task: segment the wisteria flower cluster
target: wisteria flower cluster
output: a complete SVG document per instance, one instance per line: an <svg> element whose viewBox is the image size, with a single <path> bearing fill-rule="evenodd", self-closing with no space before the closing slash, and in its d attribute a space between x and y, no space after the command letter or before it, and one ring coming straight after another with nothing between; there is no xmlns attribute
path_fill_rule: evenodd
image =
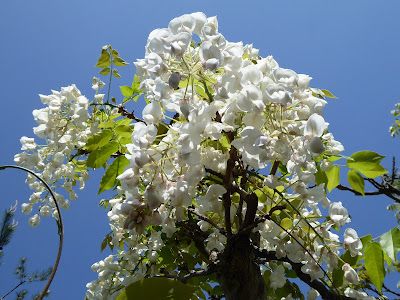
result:
<svg viewBox="0 0 400 300"><path fill-rule="evenodd" d="M116 196L101 202L108 212L111 230L102 243L102 247L119 248L118 252L92 265L92 270L98 273L98 279L87 284L86 299L115 299L130 285L145 278L161 277L176 279L185 283L193 277L214 274L207 282L218 282L226 293L231 279L224 276L230 256L242 244L251 245L248 256L255 258L248 266L257 261L257 271L272 291L284 290L288 300L297 290L284 279L290 268L308 277L309 282L319 282L323 287L359 299L374 299L356 288L360 278L352 266L340 257L345 252L356 260L363 249L363 243L354 229L346 228L343 241L332 231L351 222L348 210L339 202L331 202L326 196L329 173L339 177L334 161L340 158L343 147L328 130L328 125L323 116L323 109L327 103L324 97L334 97L329 92L310 87L311 77L279 66L272 56L262 57L253 45L229 42L219 31L217 18L199 12L174 18L167 27L150 32L145 49L145 57L135 63L137 75L132 87L121 87L124 99L121 105L104 100L99 90L105 83L94 79L95 99L90 101L73 85L40 99L46 107L33 113L38 125L33 132L46 143L40 147L33 138L21 137L23 153L14 156L16 162L36 171L57 190L61 186L69 196L69 200L57 193L61 207L68 208L69 201L78 198L73 188L79 181L81 189L88 178L87 168L108 167L100 185L100 192L114 188ZM28 202L22 205L24 214L30 214L35 204L40 202L39 213L43 216L54 215L54 203L48 200L43 188L31 176L26 180L34 191ZM97 67L103 68L99 74L121 77L112 67L126 64L111 46L104 46ZM136 100L143 91L146 103L140 117L128 112L125 106L132 99ZM29 221L33 228L39 224L40 216L36 213ZM312 288L308 294L310 299L318 298L319 292ZM338 273L341 281L332 277L333 272ZM358 168L351 176L360 176ZM375 161L379 164L380 156Z"/></svg>
<svg viewBox="0 0 400 300"><path fill-rule="evenodd" d="M33 128L34 134L43 141L44 145L37 144L34 138L22 137L20 140L23 152L15 155L14 159L17 164L33 170L52 187L55 192L61 188L68 196L68 200L61 193L54 193L61 208L68 209L70 204L69 200L75 200L79 198L73 188L78 182L82 191L89 176L86 170L78 168L72 154L77 152L75 150L84 147L89 137L98 131L95 123L89 124L89 101L78 89L75 85L62 88L60 92L55 91L50 95L40 95L40 99L46 107L32 112L38 126ZM38 212L29 219L29 225L34 228L40 224L40 216L45 217L52 215L58 219L58 214L54 202L43 185L38 182L34 176L28 174L26 182L34 192L30 197L28 202L22 204L22 213L30 215L35 205L39 203ZM94 88L99 89L98 80L95 80Z"/></svg>
<svg viewBox="0 0 400 300"><path fill-rule="evenodd" d="M210 253L214 250L222 252L226 246L227 234L221 228L226 225L234 232L240 231L240 225L248 207L242 200L252 191L257 191L259 198L256 215L263 216L274 206L281 204L292 208L292 214L281 214L274 220L264 220L253 231L260 234L259 249L275 250L278 257L288 257L291 261L303 264L302 271L313 279L323 278L322 263L330 270L337 267L340 241L338 236L329 230L334 226L342 226L350 221L349 214L340 202L332 203L326 198L324 183L317 185L316 174L319 170L328 171L332 166L331 158L343 151L343 146L328 132L322 111L327 102L319 96L323 92L309 87L311 77L280 67L271 55L263 59L252 45L228 42L219 31L216 17L207 18L203 13L194 13L173 19L167 28L157 29L150 33L147 43L145 58L136 62L137 73L141 81L140 89L144 91L148 102L142 113L142 122L135 124L132 135L132 143L127 145L129 164L118 178L121 182L117 198L110 200L111 209L108 214L113 232L112 245L124 244L124 249L114 256L93 265L93 269L99 273L99 280L88 284L88 299L114 298L119 288L150 275L162 275L165 262L158 257L166 242L179 233L185 221L193 215L198 217L197 225L204 234L205 252ZM360 241L354 229L345 232L345 242L352 255L358 255ZM271 276L271 287L275 289L283 286L284 282L277 281L284 268L280 264ZM348 264L343 267L349 282L357 283L353 270ZM322 223L317 221L323 217L322 208L329 208L329 217ZM270 167L270 175L248 176L253 173L266 174ZM169 267L168 274L177 274L177 270ZM309 226L312 233L305 231L303 226ZM199 260L200 265L206 269L206 263ZM285 228L276 221L287 223ZM282 171L279 176L276 168Z"/></svg>

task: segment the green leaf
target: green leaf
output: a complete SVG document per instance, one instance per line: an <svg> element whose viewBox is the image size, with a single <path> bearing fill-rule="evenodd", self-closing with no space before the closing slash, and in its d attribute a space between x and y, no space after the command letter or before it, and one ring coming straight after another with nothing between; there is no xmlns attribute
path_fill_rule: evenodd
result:
<svg viewBox="0 0 400 300"><path fill-rule="evenodd" d="M387 173L389 172L384 168L384 167L379 164L380 165L377 165L375 169L371 170L360 170L361 173L368 178L375 178Z"/></svg>
<svg viewBox="0 0 400 300"><path fill-rule="evenodd" d="M101 252L105 249L108 243L108 236L109 238L108 234L104 239L101 244Z"/></svg>
<svg viewBox="0 0 400 300"><path fill-rule="evenodd" d="M84 148L88 150L89 151L93 151L105 145L110 141L113 136L113 134L111 130L109 129L105 129L100 132L89 138Z"/></svg>
<svg viewBox="0 0 400 300"><path fill-rule="evenodd" d="M121 76L118 71L119 70L115 69L113 71L113 75L117 78L121 78Z"/></svg>
<svg viewBox="0 0 400 300"><path fill-rule="evenodd" d="M127 138L131 138L132 134L132 130L129 126L125 125L120 125L115 128L115 133L119 135L120 136Z"/></svg>
<svg viewBox="0 0 400 300"><path fill-rule="evenodd" d="M112 56L115 58L119 56L119 54L117 50L112 49L111 52Z"/></svg>
<svg viewBox="0 0 400 300"><path fill-rule="evenodd" d="M106 51L102 51L102 53L98 61L95 66L96 67L106 68L106 67L110 66L111 63L110 58L110 54Z"/></svg>
<svg viewBox="0 0 400 300"><path fill-rule="evenodd" d="M350 251L347 250L347 251L342 254L341 258L347 263L351 266L354 267L357 263L359 259L359 256L357 255L353 257L351 256Z"/></svg>
<svg viewBox="0 0 400 300"><path fill-rule="evenodd" d="M128 86L120 86L121 93L124 94L122 95L128 98L132 96L133 96L134 92L132 88Z"/></svg>
<svg viewBox="0 0 400 300"><path fill-rule="evenodd" d="M99 194L114 187L117 183L117 176L123 173L125 166L129 165L129 160L124 156L118 156L107 169L101 180L99 189L98 194Z"/></svg>
<svg viewBox="0 0 400 300"><path fill-rule="evenodd" d="M326 97L338 99L338 98L333 95L332 93L327 90L321 89L321 90L324 94Z"/></svg>
<svg viewBox="0 0 400 300"><path fill-rule="evenodd" d="M396 258L397 254L400 250L400 230L397 225L396 227L389 231L385 233L381 236L380 243L382 247L382 248L389 257L394 261L396 261Z"/></svg>
<svg viewBox="0 0 400 300"><path fill-rule="evenodd" d="M135 73L134 80L132 83L132 88L134 91L134 93L143 93L140 89L139 91L140 81L136 74Z"/></svg>
<svg viewBox="0 0 400 300"><path fill-rule="evenodd" d="M147 278L142 280L135 282L127 287L117 298L117 300L137 300L146 299L169 300L187 300L196 292L198 288L187 285L180 282L176 280L164 278Z"/></svg>
<svg viewBox="0 0 400 300"><path fill-rule="evenodd" d="M98 125L98 128L110 128L114 126L114 121L109 121L107 122L103 122Z"/></svg>
<svg viewBox="0 0 400 300"><path fill-rule="evenodd" d="M360 193L365 197L365 186L364 179L357 171L353 170L349 170L347 176L347 178L352 188L356 191Z"/></svg>
<svg viewBox="0 0 400 300"><path fill-rule="evenodd" d="M385 156L382 156L375 152L369 151L362 151L354 153L349 157L352 159L348 159L347 164L349 168L351 168L355 169L360 168L364 170L370 170L375 168Z"/></svg>
<svg viewBox="0 0 400 300"><path fill-rule="evenodd" d="M318 186L323 183L325 183L325 188L327 187L328 179L326 173L321 170L319 165L318 167L317 165L317 172L315 174L316 185L318 185Z"/></svg>
<svg viewBox="0 0 400 300"><path fill-rule="evenodd" d="M119 125L129 125L132 121L132 119L130 119L126 117L127 118L120 119L116 121L116 124Z"/></svg>
<svg viewBox="0 0 400 300"><path fill-rule="evenodd" d="M230 141L227 135L225 134L223 134L221 140L220 139L220 144L221 144L223 148L229 150L231 147Z"/></svg>
<svg viewBox="0 0 400 300"><path fill-rule="evenodd" d="M280 224L282 227L283 228L287 230L291 228L293 224L291 220L292 219L287 218L283 218L285 219L282 219Z"/></svg>
<svg viewBox="0 0 400 300"><path fill-rule="evenodd" d="M102 147L95 150L95 151L91 152L87 160L87 166L92 168L94 169L98 168L102 166L106 163L108 158L114 153L118 151L119 145L116 141L111 141Z"/></svg>
<svg viewBox="0 0 400 300"><path fill-rule="evenodd" d="M344 281L344 272L341 268L335 269L332 272L332 280L334 284L334 286L339 287L343 285Z"/></svg>
<svg viewBox="0 0 400 300"><path fill-rule="evenodd" d="M339 179L340 171L340 167L336 166L333 166L330 170L325 172L328 179L327 189L330 191L328 192L330 192L339 185Z"/></svg>
<svg viewBox="0 0 400 300"><path fill-rule="evenodd" d="M360 238L361 243L362 241L363 247L364 248L365 248L368 242L372 239L372 235L370 234L368 235L366 235Z"/></svg>
<svg viewBox="0 0 400 300"><path fill-rule="evenodd" d="M372 242L367 245L364 254L365 267L367 271L369 278L378 290L382 293L382 286L385 275L384 262L384 257L383 252L381 246L378 242Z"/></svg>
<svg viewBox="0 0 400 300"><path fill-rule="evenodd" d="M108 75L110 72L110 67L106 67L102 69L99 73L102 75Z"/></svg>
<svg viewBox="0 0 400 300"><path fill-rule="evenodd" d="M115 66L124 66L130 64L128 63L121 58L119 57L117 57L113 59L113 62Z"/></svg>
<svg viewBox="0 0 400 300"><path fill-rule="evenodd" d="M353 154L347 161L347 166L351 169L357 170L364 175L370 178L374 178L387 173L386 169L385 169L380 165L380 161L386 156L382 156L375 152L369 151L361 151Z"/></svg>

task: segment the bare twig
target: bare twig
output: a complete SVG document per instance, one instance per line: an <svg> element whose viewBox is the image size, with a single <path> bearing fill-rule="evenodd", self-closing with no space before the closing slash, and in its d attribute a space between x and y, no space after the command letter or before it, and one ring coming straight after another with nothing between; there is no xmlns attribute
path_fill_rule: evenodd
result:
<svg viewBox="0 0 400 300"><path fill-rule="evenodd" d="M120 107L119 105L118 111L122 116L126 116L127 118L135 120L136 122L140 122L145 123L145 121L139 118L134 115L134 111L130 112L127 111L123 105L121 105Z"/></svg>

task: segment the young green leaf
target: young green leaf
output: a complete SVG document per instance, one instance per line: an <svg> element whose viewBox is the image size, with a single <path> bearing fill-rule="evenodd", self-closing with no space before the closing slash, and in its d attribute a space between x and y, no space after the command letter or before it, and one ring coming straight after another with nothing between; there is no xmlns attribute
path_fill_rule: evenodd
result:
<svg viewBox="0 0 400 300"><path fill-rule="evenodd" d="M132 88L128 86L120 86L120 88L122 95L128 98L132 96L133 96L134 92Z"/></svg>
<svg viewBox="0 0 400 300"><path fill-rule="evenodd" d="M117 50L112 49L111 52L112 56L115 58L119 56L119 54Z"/></svg>
<svg viewBox="0 0 400 300"><path fill-rule="evenodd" d="M381 165L379 163L374 169L370 170L359 170L360 172L361 173L368 178L375 178L387 173L389 172Z"/></svg>
<svg viewBox="0 0 400 300"><path fill-rule="evenodd" d="M118 151L119 146L117 142L115 141L111 141L102 147L97 149L90 154L87 160L87 166L92 168L94 169L98 168L102 166L106 163L108 158L110 158L111 155L117 151Z"/></svg>
<svg viewBox="0 0 400 300"><path fill-rule="evenodd" d="M110 72L110 67L106 67L102 69L99 73L102 75L108 75Z"/></svg>
<svg viewBox="0 0 400 300"><path fill-rule="evenodd" d="M400 251L400 230L397 225L396 227L389 231L385 233L381 236L380 243L382 247L382 248L389 257L394 261L396 261L396 256L399 251Z"/></svg>
<svg viewBox="0 0 400 300"><path fill-rule="evenodd" d="M117 120L116 123L118 125L129 125L132 121L132 119L126 118L122 118L124 119Z"/></svg>
<svg viewBox="0 0 400 300"><path fill-rule="evenodd" d="M113 60L114 65L117 66L124 66L130 64L128 63L121 58L119 57L115 57Z"/></svg>
<svg viewBox="0 0 400 300"><path fill-rule="evenodd" d="M349 170L347 176L347 178L352 188L356 191L360 193L365 197L365 186L364 179L357 171L353 170Z"/></svg>
<svg viewBox="0 0 400 300"><path fill-rule="evenodd" d="M113 75L117 78L121 78L121 76L118 71L119 70L115 69L113 71Z"/></svg>
<svg viewBox="0 0 400 300"><path fill-rule="evenodd" d="M99 189L98 194L99 194L114 187L117 183L117 181L118 181L116 177L122 173L123 173L125 166L129 165L129 160L124 156L120 156L115 159L107 169L101 180Z"/></svg>
<svg viewBox="0 0 400 300"><path fill-rule="evenodd" d="M365 249L364 255L365 267L367 271L369 278L378 290L382 293L382 289L383 281L385 276L384 261L384 257L383 252L381 246L378 242L372 242L367 245Z"/></svg>
<svg viewBox="0 0 400 300"><path fill-rule="evenodd" d="M338 99L338 98L333 95L332 93L327 90L321 89L321 90L324 94L326 97Z"/></svg>
<svg viewBox="0 0 400 300"><path fill-rule="evenodd" d="M102 51L102 53L98 61L95 66L96 67L106 68L106 67L110 66L111 63L110 58L110 54L106 51Z"/></svg>
<svg viewBox="0 0 400 300"><path fill-rule="evenodd" d="M327 188L329 191L330 192L339 185L339 179L340 171L340 167L336 166L333 166L330 170L325 172L328 179Z"/></svg>
<svg viewBox="0 0 400 300"><path fill-rule="evenodd" d="M132 133L132 129L129 126L125 125L118 125L115 129L115 133L119 135L120 136L127 138L131 138Z"/></svg>
<svg viewBox="0 0 400 300"><path fill-rule="evenodd" d="M373 176L377 177L388 172L380 165L380 161L386 156L382 156L375 152L369 151L361 151L353 154L347 161L347 166L350 168L358 171L366 176Z"/></svg>
<svg viewBox="0 0 400 300"><path fill-rule="evenodd" d="M293 224L291 220L292 219L286 218L285 218L281 220L281 224L280 224L283 228L287 230L291 228Z"/></svg>
<svg viewBox="0 0 400 300"><path fill-rule="evenodd" d="M231 146L230 141L227 135L225 134L223 134L221 139L220 142L220 143L224 149L229 150L230 150Z"/></svg>
<svg viewBox="0 0 400 300"><path fill-rule="evenodd" d="M113 135L112 131L109 129L105 129L100 132L89 138L85 146L85 150L86 149L89 151L93 151L107 144L111 139Z"/></svg>

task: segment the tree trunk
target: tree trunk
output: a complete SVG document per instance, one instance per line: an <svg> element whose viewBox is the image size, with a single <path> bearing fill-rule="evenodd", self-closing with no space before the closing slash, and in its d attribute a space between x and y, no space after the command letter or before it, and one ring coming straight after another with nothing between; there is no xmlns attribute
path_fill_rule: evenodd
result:
<svg viewBox="0 0 400 300"><path fill-rule="evenodd" d="M247 235L242 236L236 236L229 240L225 249L218 257L219 261L217 265L217 279L225 294L226 300L267 300L267 287L261 274L259 265L255 261L254 249Z"/></svg>

